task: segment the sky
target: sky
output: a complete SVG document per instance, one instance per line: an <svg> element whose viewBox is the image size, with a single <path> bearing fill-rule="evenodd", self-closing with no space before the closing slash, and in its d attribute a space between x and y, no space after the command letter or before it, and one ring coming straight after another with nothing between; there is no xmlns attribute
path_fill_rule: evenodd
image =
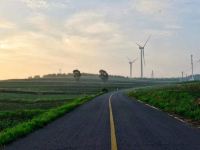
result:
<svg viewBox="0 0 200 150"><path fill-rule="evenodd" d="M96 73L101 69L105 69L109 74L129 76L129 65L127 57L138 60L133 64L133 77L140 77L140 52L136 43L143 45L149 35L152 35L145 48L145 59L144 76L149 78L153 69L156 77L174 77L181 76L182 71L186 75L191 75L190 56L193 53L194 61L194 73L200 73L200 63L196 61L200 59L200 1L198 0L89 0L85 1L81 0L0 0L0 79L24 78L38 74L40 75L52 73L58 73L60 68L65 73L71 72L75 69L79 69L81 72Z"/></svg>

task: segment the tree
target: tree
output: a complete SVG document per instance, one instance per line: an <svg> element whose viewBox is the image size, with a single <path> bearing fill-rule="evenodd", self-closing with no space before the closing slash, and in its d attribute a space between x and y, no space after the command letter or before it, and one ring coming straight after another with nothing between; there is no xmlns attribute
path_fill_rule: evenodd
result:
<svg viewBox="0 0 200 150"><path fill-rule="evenodd" d="M40 75L36 75L32 78L36 79L40 79Z"/></svg>
<svg viewBox="0 0 200 150"><path fill-rule="evenodd" d="M99 69L99 76L103 82L109 81L108 80L109 76L107 72L106 71L101 69L100 71Z"/></svg>
<svg viewBox="0 0 200 150"><path fill-rule="evenodd" d="M73 75L76 81L79 81L81 76L81 75L80 71L76 69L77 70L73 70Z"/></svg>

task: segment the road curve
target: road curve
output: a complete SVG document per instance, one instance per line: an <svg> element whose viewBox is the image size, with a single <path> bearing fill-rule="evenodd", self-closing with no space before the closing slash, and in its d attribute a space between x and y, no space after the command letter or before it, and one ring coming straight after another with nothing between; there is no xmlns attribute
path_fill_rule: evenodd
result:
<svg viewBox="0 0 200 150"><path fill-rule="evenodd" d="M120 92L112 94L112 98L110 93L100 96L89 102L51 123L45 127L34 132L25 137L14 142L5 147L5 150L80 150L109 150L113 149L112 142L113 136L112 127L115 134L114 140L116 140L116 144L115 149L122 150L200 150L200 130L196 128L193 128L171 117L165 113L152 108L134 100L131 100Z"/></svg>
<svg viewBox="0 0 200 150"><path fill-rule="evenodd" d="M181 122L169 116L168 114L152 108L144 104L134 100L131 100L126 96L120 93L118 93L112 96L112 105L116 130L117 142L119 150L200 150L200 130L196 128L192 128L188 125Z"/></svg>

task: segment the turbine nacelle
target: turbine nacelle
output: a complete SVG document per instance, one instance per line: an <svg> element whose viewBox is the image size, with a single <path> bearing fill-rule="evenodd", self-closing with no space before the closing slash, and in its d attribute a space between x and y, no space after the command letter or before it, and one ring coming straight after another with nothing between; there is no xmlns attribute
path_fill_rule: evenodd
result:
<svg viewBox="0 0 200 150"><path fill-rule="evenodd" d="M131 64L136 63L134 62L138 59L137 58L131 61L129 57L127 57L127 58L129 62L129 64Z"/></svg>
<svg viewBox="0 0 200 150"><path fill-rule="evenodd" d="M141 51L142 50L145 48L142 46L137 43L136 43Z"/></svg>

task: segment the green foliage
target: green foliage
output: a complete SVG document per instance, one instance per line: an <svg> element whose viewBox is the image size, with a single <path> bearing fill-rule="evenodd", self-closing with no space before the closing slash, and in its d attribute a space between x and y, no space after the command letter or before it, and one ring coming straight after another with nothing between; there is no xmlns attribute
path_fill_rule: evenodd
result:
<svg viewBox="0 0 200 150"><path fill-rule="evenodd" d="M135 90L129 93L129 97L130 96L145 102L161 109L165 111L177 114L189 119L191 119L195 121L200 121L200 106L198 102L200 97L200 85L199 81L194 83L189 83L179 84L171 86L162 87L158 88L148 88Z"/></svg>
<svg viewBox="0 0 200 150"><path fill-rule="evenodd" d="M73 70L73 75L76 81L79 81L81 76L81 72L80 71L76 69L77 70Z"/></svg>
<svg viewBox="0 0 200 150"><path fill-rule="evenodd" d="M74 78L72 74L71 77L67 78L48 78L32 79L10 80L4 81L0 81L0 93L6 93L27 94L32 94L33 97L42 97L46 95L56 95L63 94L75 97L78 95L89 94L94 94L100 92L102 88L102 82L101 78L98 77L100 76L81 76L81 79L77 85L77 81L74 80ZM149 80L147 79L143 80L137 79L133 79L118 77L114 77L109 75L109 79L104 86L106 88L110 91L118 89L123 89L141 87L146 86L157 85L161 85L165 84L170 83L169 81L155 80ZM108 79L106 75L104 79Z"/></svg>
<svg viewBox="0 0 200 150"><path fill-rule="evenodd" d="M109 76L107 72L106 71L101 69L100 71L99 69L99 76L103 82L109 81L108 80Z"/></svg>
<svg viewBox="0 0 200 150"><path fill-rule="evenodd" d="M34 117L30 120L20 123L13 127L9 128L6 129L1 132L0 133L0 145L2 145L10 142L33 131L44 126L50 122L61 116L70 111L76 107L86 102L95 97L95 95L91 95L93 96L86 96L82 98L74 99L74 100L59 107L51 109L45 112L41 113L39 112L40 114ZM7 115L13 115L10 113L6 114L6 112L5 111L2 115L2 117L5 117ZM17 115L17 113L14 113L14 115ZM20 112L20 113L24 114L21 112ZM32 112L33 114L35 113L33 112Z"/></svg>
<svg viewBox="0 0 200 150"><path fill-rule="evenodd" d="M82 75L78 85L76 81L75 81L72 73L69 77L64 77L60 75L55 78L49 76L45 78L31 79L14 80L0 81L0 144L6 143L12 140L38 128L44 125L54 118L58 117L68 110L77 106L84 102L84 99L73 99L78 96L81 97L101 92L102 88L102 81L98 75L89 76L84 74ZM109 91L118 89L122 89L140 87L154 85L158 85L166 84L166 81L158 81L144 80L130 79L123 77L119 77L109 76L109 79L103 87ZM45 119L49 118L42 117L42 113L48 115L50 119L45 121ZM91 98L89 96L86 101ZM56 115L55 113L53 110L56 110ZM35 118L39 118L34 121ZM67 106L63 108L62 106ZM59 108L59 111L56 109Z"/></svg>
<svg viewBox="0 0 200 150"><path fill-rule="evenodd" d="M5 129L11 127L12 127L24 121L25 121L29 120L38 115L46 111L38 109L37 109L33 110L25 110L9 111L0 111L0 132Z"/></svg>
<svg viewBox="0 0 200 150"><path fill-rule="evenodd" d="M33 93L14 92L10 93L8 90L8 92L4 91L6 92L0 92L0 102L6 101L7 102L22 102L26 103L30 102L31 103L35 102L48 101L53 101L64 100L71 99L77 97L74 95L66 95L65 93L61 94L54 94L56 93L49 94Z"/></svg>

